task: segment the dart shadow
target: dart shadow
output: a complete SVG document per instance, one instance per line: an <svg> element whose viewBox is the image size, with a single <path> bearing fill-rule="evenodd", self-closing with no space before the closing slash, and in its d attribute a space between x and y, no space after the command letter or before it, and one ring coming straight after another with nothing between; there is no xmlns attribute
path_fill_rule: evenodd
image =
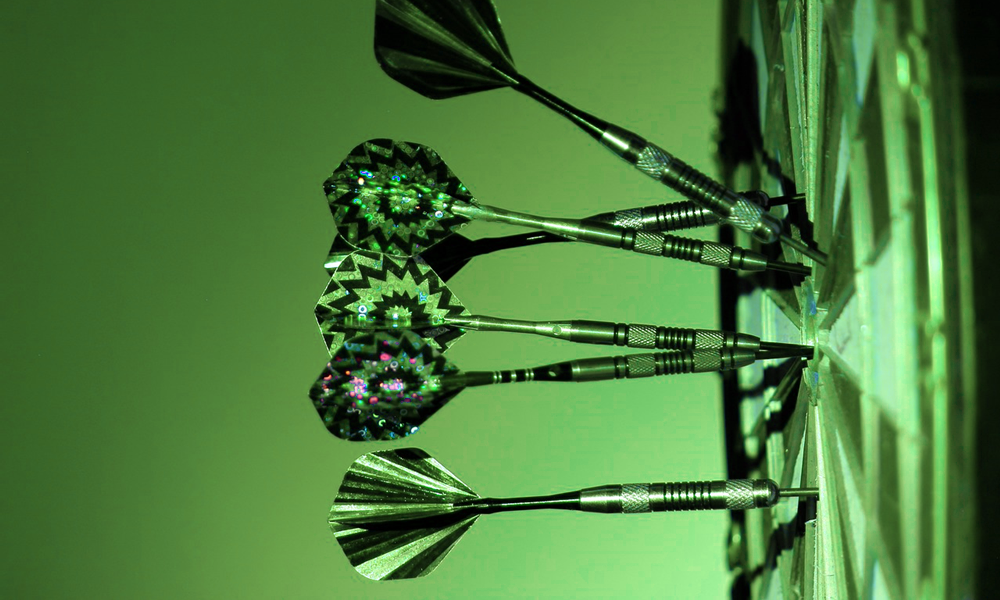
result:
<svg viewBox="0 0 1000 600"><path fill-rule="evenodd" d="M741 165L755 165L759 162L767 174L779 182L784 194L794 194L798 191L794 180L783 168L780 162L765 148L760 120L758 65L757 57L746 43L740 39L728 64L725 78L723 107L719 114L718 153L724 177L729 180ZM808 217L804 203L789 203L786 221L798 230L804 243L815 249L814 228Z"/></svg>
<svg viewBox="0 0 1000 600"><path fill-rule="evenodd" d="M761 396L770 388L778 386L784 379L790 375L792 371L803 369L801 358L792 357L784 360L777 364L768 366L764 368L763 375L761 382L751 388L745 388L740 390L738 394L738 402L750 397ZM794 405L796 401L790 398L789 401L783 403L782 410L783 412L786 405ZM792 392L797 392L798 380L794 384L795 388ZM782 429L786 422L777 429Z"/></svg>
<svg viewBox="0 0 1000 600"><path fill-rule="evenodd" d="M738 296L747 296L759 289L771 289L781 291L789 291L795 289L801 281L802 277L787 273L776 271L764 271L738 276ZM780 258L780 250L772 245L761 248L764 254L771 260Z"/></svg>
<svg viewBox="0 0 1000 600"><path fill-rule="evenodd" d="M782 523L775 527L768 539L764 562L751 569L742 571L734 580L731 587L731 597L735 600L750 600L753 582L767 573L777 573L777 561L781 554L794 548L797 542L802 544L809 523L817 518L817 499L799 499L798 508L793 519L786 523Z"/></svg>

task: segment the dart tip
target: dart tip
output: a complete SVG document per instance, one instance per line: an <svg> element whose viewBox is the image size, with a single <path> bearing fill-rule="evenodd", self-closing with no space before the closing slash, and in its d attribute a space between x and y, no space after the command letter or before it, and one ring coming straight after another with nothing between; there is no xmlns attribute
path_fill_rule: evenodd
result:
<svg viewBox="0 0 1000 600"><path fill-rule="evenodd" d="M805 244L804 242L797 240L786 234L781 234L780 237L781 242L795 249L819 264L826 265L828 257L826 254Z"/></svg>
<svg viewBox="0 0 1000 600"><path fill-rule="evenodd" d="M808 345L791 343L775 342L762 341L760 344L760 349L765 350L791 350L810 351L814 348Z"/></svg>
<svg viewBox="0 0 1000 600"><path fill-rule="evenodd" d="M780 271L799 275L808 276L812 274L812 269L805 265L798 263L790 263L779 261L769 261L767 265L768 269Z"/></svg>
<svg viewBox="0 0 1000 600"><path fill-rule="evenodd" d="M773 342L761 342L756 356L760 360L794 358L796 357L809 359L813 358L815 351L815 347L807 345L793 344Z"/></svg>
<svg viewBox="0 0 1000 600"><path fill-rule="evenodd" d="M794 358L813 359L815 351L811 346L806 349L768 350L762 349L757 352L755 358L758 360L782 360L790 358Z"/></svg>
<svg viewBox="0 0 1000 600"><path fill-rule="evenodd" d="M793 497L812 498L819 499L819 488L814 488L799 488L779 489L779 497Z"/></svg>

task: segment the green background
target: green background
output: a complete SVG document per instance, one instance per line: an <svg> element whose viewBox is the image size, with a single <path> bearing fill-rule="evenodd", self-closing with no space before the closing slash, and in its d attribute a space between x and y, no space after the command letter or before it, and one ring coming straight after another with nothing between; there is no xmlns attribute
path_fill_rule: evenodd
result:
<svg viewBox="0 0 1000 600"><path fill-rule="evenodd" d="M423 99L382 74L372 54L373 2L20 2L2 8L2 265L2 463L0 596L11 598L204 598L725 597L728 586L724 563L725 513L599 516L542 511L484 517L431 576L411 582L371 583L351 569L324 521L344 471L359 454L388 447L421 446L484 495L530 495L608 483L723 477L718 377L712 375L589 384L533 384L467 390L406 441L380 445L343 442L326 433L305 394L327 355L311 312L326 282L321 266L334 231L320 184L353 146L371 137L423 142L437 150L479 199L507 208L567 218L677 198L613 158L563 119L509 90L437 102ZM719 85L718 8L713 2L506 1L498 6L515 60L526 76L580 107L645 135L703 170L714 171L714 92ZM717 324L716 274L711 269L570 243L477 257L450 285L473 312L524 319L583 318L708 327ZM472 333L448 353L464 369L511 368L600 354L606 350L523 336ZM472 238L517 232L501 225L474 225L467 230Z"/></svg>

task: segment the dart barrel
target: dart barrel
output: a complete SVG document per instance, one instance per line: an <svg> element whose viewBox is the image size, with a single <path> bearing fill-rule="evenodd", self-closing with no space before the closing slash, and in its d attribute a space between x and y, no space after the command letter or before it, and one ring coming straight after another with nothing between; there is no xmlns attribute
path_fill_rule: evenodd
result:
<svg viewBox="0 0 1000 600"><path fill-rule="evenodd" d="M584 219L588 221L598 222L622 228L652 231L668 231L706 226L718 224L721 219L709 209L698 206L690 202L677 202L677 203L648 206L598 214Z"/></svg>
<svg viewBox="0 0 1000 600"><path fill-rule="evenodd" d="M582 490L580 497L580 510L590 512L613 513L634 513L703 510L743 510L773 506L779 500L779 488L774 481L766 479L642 484L629 484L602 486Z"/></svg>

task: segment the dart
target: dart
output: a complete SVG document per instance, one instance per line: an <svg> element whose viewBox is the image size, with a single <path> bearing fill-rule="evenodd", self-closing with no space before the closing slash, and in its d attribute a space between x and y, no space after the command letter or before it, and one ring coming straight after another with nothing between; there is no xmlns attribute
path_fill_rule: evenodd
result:
<svg viewBox="0 0 1000 600"><path fill-rule="evenodd" d="M498 237L491 237L472 240L458 233L454 233L422 253L421 256L438 274L446 282L475 257L506 249L526 247L537 244L572 241L567 238L544 232L532 232ZM621 210L584 217L583 221L595 221L619 227L652 231L673 231L716 224L721 222L715 214L690 202L684 201ZM355 248L336 235L324 266L331 276L343 258ZM789 204L804 201L804 194L788 196L779 196L768 199L770 206Z"/></svg>
<svg viewBox="0 0 1000 600"><path fill-rule="evenodd" d="M534 322L471 314L451 290L429 265L417 258L393 256L359 250L347 256L339 263L316 307L315 314L326 344L332 352L340 347L346 337L365 331L409 328L429 340L443 351L467 330L531 334L580 343L623 346L642 349L681 350L737 350L751 352L758 359L800 357L812 357L814 349L810 346L762 341L749 334L587 320L571 320Z"/></svg>
<svg viewBox="0 0 1000 600"><path fill-rule="evenodd" d="M723 220L750 234L764 244L780 240L824 265L826 256L782 232L781 223L759 204L719 183L637 134L580 110L533 83L515 68L495 7L490 0L377 0L374 43L376 57L383 70L392 78L428 98L441 99L504 87L509 87L532 98L568 119L614 153L645 174L679 192L700 206L710 210Z"/></svg>
<svg viewBox="0 0 1000 600"><path fill-rule="evenodd" d="M359 573L372 580L409 579L426 575L433 571L481 515L501 512L550 509L603 513L641 513L702 510L725 510L738 511L772 507L785 498L819 499L819 488L781 488L770 479L624 484L603 485L554 495L510 498L483 498L435 459L420 449L405 448L368 453L358 458L346 473L329 515L331 529L349 561Z"/></svg>
<svg viewBox="0 0 1000 600"><path fill-rule="evenodd" d="M555 219L507 210L479 203L434 150L420 144L376 138L356 146L325 182L324 188L340 237L357 248L399 255L413 255L422 253L472 220L493 221L535 229L579 241L646 254L688 261L715 267L752 271L772 269L808 276L812 269L803 265L770 260L762 254L728 245L574 219Z"/></svg>
<svg viewBox="0 0 1000 600"><path fill-rule="evenodd" d="M728 370L754 363L754 353L741 350L702 350L650 353L582 359L517 370L460 372L433 344L411 330L366 332L348 339L332 355L310 390L310 397L324 425L334 436L353 441L372 441L397 439L415 433L424 422L462 390L469 387L522 382L587 382Z"/></svg>
<svg viewBox="0 0 1000 600"><path fill-rule="evenodd" d="M619 227L652 231L670 231L714 225L724 222L721 218L710 210L687 201L664 204L660 204L603 213L583 218L587 221L595 221L609 224ZM761 206L767 207L792 204L804 201L805 196L801 194L771 197L759 191L746 191L740 195L756 197Z"/></svg>

